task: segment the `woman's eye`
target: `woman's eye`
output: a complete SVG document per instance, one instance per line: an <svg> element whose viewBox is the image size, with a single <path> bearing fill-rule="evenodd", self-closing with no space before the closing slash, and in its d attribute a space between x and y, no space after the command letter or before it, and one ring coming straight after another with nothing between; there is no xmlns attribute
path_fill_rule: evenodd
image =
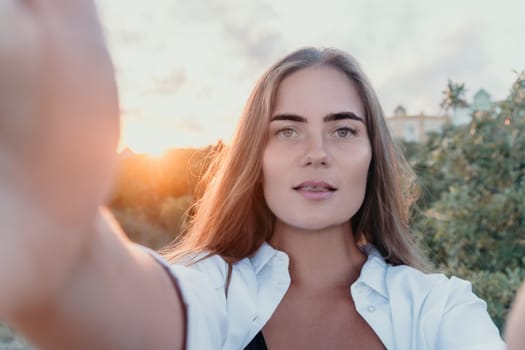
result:
<svg viewBox="0 0 525 350"><path fill-rule="evenodd" d="M357 132L356 130L348 127L341 127L343 128L338 128L336 131L336 133L338 137L345 138L356 134Z"/></svg>
<svg viewBox="0 0 525 350"><path fill-rule="evenodd" d="M278 131L278 135L281 137L285 138L289 138L293 137L296 133L297 132L293 129L289 128L285 128Z"/></svg>

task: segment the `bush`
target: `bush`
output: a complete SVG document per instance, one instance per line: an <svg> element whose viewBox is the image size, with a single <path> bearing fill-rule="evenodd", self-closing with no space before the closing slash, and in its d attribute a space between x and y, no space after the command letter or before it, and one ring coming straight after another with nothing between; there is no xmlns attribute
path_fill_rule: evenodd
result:
<svg viewBox="0 0 525 350"><path fill-rule="evenodd" d="M414 231L437 269L472 281L475 291L487 301L489 312L501 330L511 302L525 274L525 143L525 86L523 73L515 83L508 98L491 111L474 113L470 124L458 127L446 126L442 132L429 135L428 141L417 149L412 144L405 147L410 150L409 160L422 181L423 195L418 205L421 211L414 218L412 224Z"/></svg>

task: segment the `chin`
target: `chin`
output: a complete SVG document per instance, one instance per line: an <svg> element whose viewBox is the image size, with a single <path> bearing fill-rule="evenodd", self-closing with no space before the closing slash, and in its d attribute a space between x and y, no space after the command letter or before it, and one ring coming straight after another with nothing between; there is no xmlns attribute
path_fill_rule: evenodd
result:
<svg viewBox="0 0 525 350"><path fill-rule="evenodd" d="M334 228L338 226L342 226L349 225L349 220L340 220L342 221L337 220L333 221L321 220L314 218L310 219L312 220L304 221L304 220L286 223L284 224L293 227L297 229L308 231L321 231Z"/></svg>

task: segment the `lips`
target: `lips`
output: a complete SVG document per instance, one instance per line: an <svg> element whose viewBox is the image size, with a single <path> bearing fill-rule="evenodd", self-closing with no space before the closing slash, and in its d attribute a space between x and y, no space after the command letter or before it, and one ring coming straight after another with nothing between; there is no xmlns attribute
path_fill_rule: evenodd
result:
<svg viewBox="0 0 525 350"><path fill-rule="evenodd" d="M337 190L337 188L330 184L325 182L319 181L306 181L292 188L295 190L310 192L333 192Z"/></svg>

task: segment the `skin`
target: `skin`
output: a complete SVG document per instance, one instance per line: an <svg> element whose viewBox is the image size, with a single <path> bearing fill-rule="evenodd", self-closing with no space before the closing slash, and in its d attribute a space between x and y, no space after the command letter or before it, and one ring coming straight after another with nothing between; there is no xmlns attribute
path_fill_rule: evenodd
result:
<svg viewBox="0 0 525 350"><path fill-rule="evenodd" d="M525 285L523 285L518 292L515 300L511 309L507 323L505 333L506 342L508 350L521 350L525 349L525 334L523 330L525 329Z"/></svg>
<svg viewBox="0 0 525 350"><path fill-rule="evenodd" d="M362 204L365 192L368 170L372 153L363 117L364 109L355 89L346 77L333 68L319 67L306 69L285 79L278 90L276 107L270 123L268 143L263 156L263 184L265 199L270 209L277 217L278 225L283 224L307 230L318 230L333 226L346 225ZM325 182L336 189L327 200L306 200L301 191L293 189L305 181ZM335 120L338 112L341 119Z"/></svg>
<svg viewBox="0 0 525 350"><path fill-rule="evenodd" d="M40 349L182 349L184 323L182 305L166 273L150 256L130 243L101 207L108 196L116 163L116 147L118 140L119 108L113 69L101 32L93 1L87 0L0 0L0 23L11 30L0 32L0 168L0 319L8 322Z"/></svg>
<svg viewBox="0 0 525 350"><path fill-rule="evenodd" d="M269 207L276 216L276 226L270 244L275 247L286 252L290 257L291 286L278 308L262 331L270 349L310 349L333 348L358 349L384 349L378 337L356 311L348 288L357 279L366 258L358 248L351 231L349 220L358 210L364 199L367 175L372 155L370 143L366 130L363 105L352 82L343 74L334 68L322 66L303 69L285 78L278 89L276 106L270 122L268 140L263 159L263 182L265 198ZM296 186L306 181L324 182L338 190L311 194L312 188ZM345 117L340 119L331 117L334 113Z"/></svg>

